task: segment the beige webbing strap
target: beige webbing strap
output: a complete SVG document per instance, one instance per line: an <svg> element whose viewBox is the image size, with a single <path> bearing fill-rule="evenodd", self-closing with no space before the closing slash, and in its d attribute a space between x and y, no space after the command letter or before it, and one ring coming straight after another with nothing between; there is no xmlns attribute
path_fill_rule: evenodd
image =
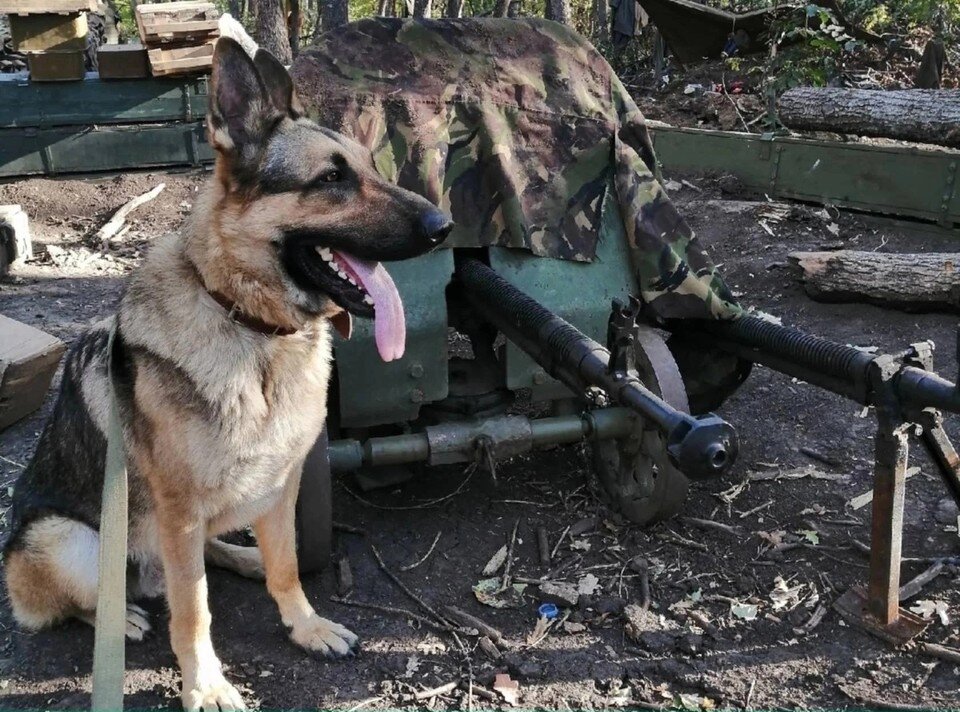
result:
<svg viewBox="0 0 960 712"><path fill-rule="evenodd" d="M109 420L99 536L99 574L94 648L92 710L96 712L118 712L123 709L123 686L125 662L126 603L127 518L128 490L125 446L116 398L112 359L117 323L116 318L111 325L107 348L107 368L109 396Z"/></svg>

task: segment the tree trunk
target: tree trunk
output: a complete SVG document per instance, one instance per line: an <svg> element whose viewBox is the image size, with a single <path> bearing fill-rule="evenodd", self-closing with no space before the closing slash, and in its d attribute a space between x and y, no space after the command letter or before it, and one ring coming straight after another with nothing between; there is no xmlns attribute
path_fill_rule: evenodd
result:
<svg viewBox="0 0 960 712"><path fill-rule="evenodd" d="M385 17L390 17L394 16L394 0L380 0L377 15Z"/></svg>
<svg viewBox="0 0 960 712"><path fill-rule="evenodd" d="M805 290L811 298L820 301L843 302L863 302L910 311L960 311L960 253L892 254L843 250L832 252L797 252L789 255L790 260L801 269Z"/></svg>
<svg viewBox="0 0 960 712"><path fill-rule="evenodd" d="M325 31L347 24L349 20L348 0L323 0L321 13L322 19L322 29Z"/></svg>
<svg viewBox="0 0 960 712"><path fill-rule="evenodd" d="M854 90L827 88L796 88L783 93L779 103L780 120L787 126L793 129L830 131L868 136L883 137L955 147L960 147L960 90L900 90L894 91Z"/></svg>
<svg viewBox="0 0 960 712"><path fill-rule="evenodd" d="M289 0L290 6L290 13L288 17L288 33L291 52L294 57L299 53L302 21L301 4L300 0Z"/></svg>
<svg viewBox="0 0 960 712"><path fill-rule="evenodd" d="M595 38L598 42L605 43L609 38L609 29L610 25L609 21L608 4L608 0L594 0L594 14L596 25Z"/></svg>
<svg viewBox="0 0 960 712"><path fill-rule="evenodd" d="M242 22L242 12L240 2L240 0L228 0L228 10L232 17L238 21L238 22Z"/></svg>
<svg viewBox="0 0 960 712"><path fill-rule="evenodd" d="M915 89L941 89L942 77L946 57L944 42L938 39L931 39L926 45L922 57L920 66L915 79Z"/></svg>
<svg viewBox="0 0 960 712"><path fill-rule="evenodd" d="M569 0L545 0L544 16L546 19L555 21L564 24L570 24L570 5Z"/></svg>
<svg viewBox="0 0 960 712"><path fill-rule="evenodd" d="M511 3L510 0L496 0L496 2L493 11L493 15L496 17L506 17Z"/></svg>
<svg viewBox="0 0 960 712"><path fill-rule="evenodd" d="M445 17L450 18L458 18L462 17L463 9L463 0L447 0L447 3L445 13Z"/></svg>
<svg viewBox="0 0 960 712"><path fill-rule="evenodd" d="M256 40L259 45L274 55L279 61L285 65L292 63L292 56L285 13L283 0L257 0L256 4L258 8L256 30Z"/></svg>
<svg viewBox="0 0 960 712"><path fill-rule="evenodd" d="M432 13L432 4L431 0L414 0L413 17L418 18L430 18Z"/></svg>

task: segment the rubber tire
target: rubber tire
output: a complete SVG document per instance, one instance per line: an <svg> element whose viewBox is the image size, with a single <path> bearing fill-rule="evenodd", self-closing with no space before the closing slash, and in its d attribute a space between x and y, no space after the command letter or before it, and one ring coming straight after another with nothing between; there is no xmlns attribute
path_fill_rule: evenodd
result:
<svg viewBox="0 0 960 712"><path fill-rule="evenodd" d="M668 519L681 511L689 489L689 480L670 463L665 448L664 436L654 428L641 427L634 435L636 439L598 441L592 447L593 462L601 490L610 506L630 521L641 526ZM689 406L679 369L664 340L653 329L641 329L636 358L641 379L648 388L678 410L689 413ZM637 478L653 477L653 487L648 490ZM656 466L656 474L648 474L647 469Z"/></svg>
<svg viewBox="0 0 960 712"><path fill-rule="evenodd" d="M321 571L331 563L333 536L332 489L332 479L328 451L328 439L326 427L324 428L307 457L302 472L296 508L296 528L297 554L300 573L305 574Z"/></svg>

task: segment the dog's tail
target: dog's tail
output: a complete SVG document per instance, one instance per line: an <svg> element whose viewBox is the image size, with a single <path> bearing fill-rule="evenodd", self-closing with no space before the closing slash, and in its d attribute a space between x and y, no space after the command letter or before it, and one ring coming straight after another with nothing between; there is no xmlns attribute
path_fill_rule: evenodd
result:
<svg viewBox="0 0 960 712"><path fill-rule="evenodd" d="M240 22L228 13L224 13L219 19L218 28L221 37L228 37L238 42L251 58L255 55L258 48L257 44L251 36L246 31Z"/></svg>

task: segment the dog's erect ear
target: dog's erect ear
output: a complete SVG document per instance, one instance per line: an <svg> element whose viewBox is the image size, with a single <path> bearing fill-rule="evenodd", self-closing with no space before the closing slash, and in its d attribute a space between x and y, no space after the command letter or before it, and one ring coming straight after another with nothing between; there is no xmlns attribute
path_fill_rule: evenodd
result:
<svg viewBox="0 0 960 712"><path fill-rule="evenodd" d="M229 38L220 38L217 43L213 59L211 99L208 119L211 141L216 149L242 161L253 157L258 143L284 114L276 108L253 61L236 41Z"/></svg>
<svg viewBox="0 0 960 712"><path fill-rule="evenodd" d="M302 107L296 95L291 77L282 64L269 52L261 48L257 50L254 56L254 63L273 104L277 110L294 118L298 118L302 113Z"/></svg>

